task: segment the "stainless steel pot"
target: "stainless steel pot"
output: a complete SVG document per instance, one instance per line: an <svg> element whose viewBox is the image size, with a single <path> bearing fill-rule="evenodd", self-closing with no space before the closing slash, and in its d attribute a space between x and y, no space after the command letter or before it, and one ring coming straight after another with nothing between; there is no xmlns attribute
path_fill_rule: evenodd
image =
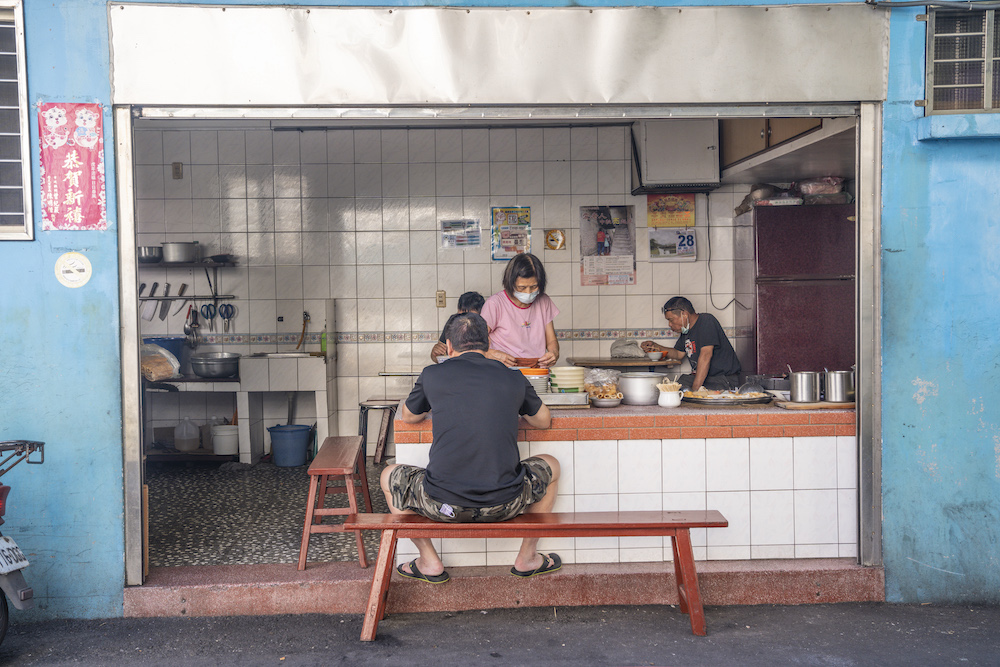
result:
<svg viewBox="0 0 1000 667"><path fill-rule="evenodd" d="M198 262L200 259L199 246L197 241L191 242L168 242L162 243L162 254L163 262L172 263L183 263Z"/></svg>
<svg viewBox="0 0 1000 667"><path fill-rule="evenodd" d="M790 386L790 400L793 402L816 402L820 400L820 373L816 372L803 371L801 372L793 372L789 374Z"/></svg>
<svg viewBox="0 0 1000 667"><path fill-rule="evenodd" d="M623 403L633 405L656 405L659 397L659 392L656 385L665 381L665 374L650 372L633 372L620 374L618 387L623 396Z"/></svg>
<svg viewBox="0 0 1000 667"><path fill-rule="evenodd" d="M854 402L855 398L855 393L854 376L852 371L826 371L825 378L825 400L829 402Z"/></svg>
<svg viewBox="0 0 1000 667"><path fill-rule="evenodd" d="M161 246L140 246L137 250L137 258L139 263L158 263L162 261L163 253Z"/></svg>
<svg viewBox="0 0 1000 667"><path fill-rule="evenodd" d="M230 377L238 373L240 353L233 353L217 352L192 355L190 361L193 372L200 377L216 378Z"/></svg>

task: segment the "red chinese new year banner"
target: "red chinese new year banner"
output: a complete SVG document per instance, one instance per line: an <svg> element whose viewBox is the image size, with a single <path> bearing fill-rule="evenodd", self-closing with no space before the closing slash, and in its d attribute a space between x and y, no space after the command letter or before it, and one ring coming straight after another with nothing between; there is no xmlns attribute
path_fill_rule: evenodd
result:
<svg viewBox="0 0 1000 667"><path fill-rule="evenodd" d="M38 119L41 163L41 199L43 230L103 230L107 229L102 105L81 103L44 103L39 105Z"/></svg>

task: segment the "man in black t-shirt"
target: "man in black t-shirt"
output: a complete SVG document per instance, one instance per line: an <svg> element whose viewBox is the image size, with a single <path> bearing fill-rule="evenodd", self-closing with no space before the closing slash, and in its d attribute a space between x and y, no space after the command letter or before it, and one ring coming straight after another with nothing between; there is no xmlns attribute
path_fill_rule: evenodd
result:
<svg viewBox="0 0 1000 667"><path fill-rule="evenodd" d="M671 329L681 334L673 348L668 348L651 341L645 341L640 345L645 352L666 351L668 358L681 360L688 358L693 373L680 376L678 380L683 387L696 391L702 387L713 390L737 389L740 385L739 378L741 367L735 351L718 321L713 315L706 313L697 314L689 299L677 296L667 301L661 309Z"/></svg>
<svg viewBox="0 0 1000 667"><path fill-rule="evenodd" d="M441 522L487 522L507 520L523 512L550 512L555 501L560 466L553 456L541 455L521 461L516 443L520 416L533 428L549 428L551 415L523 374L485 356L489 343L487 323L477 313L454 315L445 329L448 360L425 368L399 410L399 418L408 423L419 423L432 411L433 440L426 469L407 465L388 465L381 475L381 485L392 513L417 513ZM443 583L450 578L429 539L413 539L420 556L396 568L400 575L431 583ZM523 577L559 570L562 562L557 554L536 553L537 538L525 538L510 573Z"/></svg>

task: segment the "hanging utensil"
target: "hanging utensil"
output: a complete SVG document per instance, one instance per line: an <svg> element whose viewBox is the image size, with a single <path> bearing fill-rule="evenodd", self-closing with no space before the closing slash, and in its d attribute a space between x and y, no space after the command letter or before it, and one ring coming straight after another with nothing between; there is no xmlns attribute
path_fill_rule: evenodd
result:
<svg viewBox="0 0 1000 667"><path fill-rule="evenodd" d="M164 299L160 305L159 318L161 321L165 320L170 306L171 300L165 298L169 296L170 288L170 284L165 282L163 295Z"/></svg>
<svg viewBox="0 0 1000 667"><path fill-rule="evenodd" d="M156 311L156 301L152 300L155 295L159 285L156 281L152 285L141 314L143 320L150 321L152 320Z"/></svg>
<svg viewBox="0 0 1000 667"><path fill-rule="evenodd" d="M217 313L217 307L213 304L203 304L200 310L202 317L208 320L210 331L214 332L214 319Z"/></svg>
<svg viewBox="0 0 1000 667"><path fill-rule="evenodd" d="M143 292L144 291L146 287L146 283L144 282L139 285L138 292L138 297L141 299Z"/></svg>
<svg viewBox="0 0 1000 667"><path fill-rule="evenodd" d="M173 315L178 314L190 300L185 298L174 312ZM187 288L187 284L182 284L178 291L177 296L180 297L185 294Z"/></svg>
<svg viewBox="0 0 1000 667"><path fill-rule="evenodd" d="M198 321L198 310L192 306L189 312L191 318L191 322L189 326L192 332L190 336L189 344L191 345L192 349L196 349L200 342L200 338L199 333L200 325Z"/></svg>

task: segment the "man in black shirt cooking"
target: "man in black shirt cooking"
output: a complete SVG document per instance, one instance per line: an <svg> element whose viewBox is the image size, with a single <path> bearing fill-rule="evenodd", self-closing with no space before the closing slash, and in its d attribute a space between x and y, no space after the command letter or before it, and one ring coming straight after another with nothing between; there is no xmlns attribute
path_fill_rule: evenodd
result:
<svg viewBox="0 0 1000 667"><path fill-rule="evenodd" d="M734 350L717 319L709 313L696 313L690 300L676 295L663 305L662 311L671 329L681 334L672 349L646 340L640 345L645 352L665 351L669 358L681 360L688 358L693 373L680 376L678 380L683 387L696 391L702 387L712 390L736 389L740 386L739 377L741 366Z"/></svg>
<svg viewBox="0 0 1000 667"><path fill-rule="evenodd" d="M426 469L407 465L387 465L381 476L381 485L392 513L415 513L444 522L490 522L507 520L523 512L551 512L555 500L560 466L555 458L545 454L520 461L517 443L519 416L534 428L549 428L551 415L523 374L485 356L489 345L488 328L482 317L472 312L453 316L445 330L448 360L425 368L399 410L400 419L408 423L422 422L432 410L433 440ZM450 578L430 539L413 539L420 555L411 562L397 566L400 575L431 583L444 583ZM537 538L525 538L511 570L512 575L526 577L558 570L562 564L558 555L536 553Z"/></svg>

